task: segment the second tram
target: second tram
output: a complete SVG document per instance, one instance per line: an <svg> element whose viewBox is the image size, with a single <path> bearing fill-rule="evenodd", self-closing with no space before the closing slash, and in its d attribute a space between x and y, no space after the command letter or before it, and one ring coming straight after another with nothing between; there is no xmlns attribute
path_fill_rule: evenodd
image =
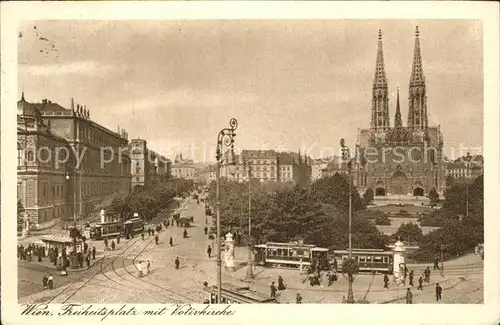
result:
<svg viewBox="0 0 500 325"><path fill-rule="evenodd" d="M320 269L327 270L329 267L329 261L331 257L332 250L312 245L297 243L283 243L270 242L263 244L255 245L256 253L255 261L257 265L260 265L273 267L296 268L308 269L313 261L318 261Z"/></svg>
<svg viewBox="0 0 500 325"><path fill-rule="evenodd" d="M356 260L358 264L359 268L359 272L369 272L392 273L393 269L393 252L380 249L352 249L352 258ZM342 262L349 258L349 250L336 250L334 253L334 257L337 261L337 268L340 272L342 269Z"/></svg>

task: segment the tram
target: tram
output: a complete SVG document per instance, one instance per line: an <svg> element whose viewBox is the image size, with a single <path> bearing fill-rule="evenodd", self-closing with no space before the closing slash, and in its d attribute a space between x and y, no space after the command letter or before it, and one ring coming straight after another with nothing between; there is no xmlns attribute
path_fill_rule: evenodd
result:
<svg viewBox="0 0 500 325"><path fill-rule="evenodd" d="M393 269L393 252L382 249L352 249L352 258L356 260L358 264L359 268L359 272L369 272L392 273ZM342 262L349 258L349 250L334 250L334 257L337 262L338 271L342 271Z"/></svg>
<svg viewBox="0 0 500 325"><path fill-rule="evenodd" d="M244 304L267 303L278 303L276 298L272 298L268 295L263 293L252 290L247 286L239 286L227 283L223 283L221 290L221 304ZM217 303L217 291L218 287L215 285L210 287L206 285L203 290L209 293L205 303L213 304Z"/></svg>
<svg viewBox="0 0 500 325"><path fill-rule="evenodd" d="M265 244L254 245L256 252L255 261L257 265L273 267L306 269L310 267L312 261L318 260L319 262L320 269L325 270L329 269L329 260L332 258L331 255L333 251L329 249L296 242L288 243L283 243L269 242Z"/></svg>
<svg viewBox="0 0 500 325"><path fill-rule="evenodd" d="M126 235L141 233L144 231L144 223L142 218L137 217L128 220L124 222L118 221L108 222L95 224L90 227L90 238L94 240L102 240L105 238L114 238L120 236L128 237Z"/></svg>
<svg viewBox="0 0 500 325"><path fill-rule="evenodd" d="M143 219L139 217L135 217L124 222L123 227L123 232L125 237L128 237L128 235L133 235L144 232L144 223Z"/></svg>
<svg viewBox="0 0 500 325"><path fill-rule="evenodd" d="M105 238L111 238L116 237L122 233L122 223L121 221L117 221L115 222L111 222L101 223L91 226L90 231L90 238L94 240L102 240Z"/></svg>

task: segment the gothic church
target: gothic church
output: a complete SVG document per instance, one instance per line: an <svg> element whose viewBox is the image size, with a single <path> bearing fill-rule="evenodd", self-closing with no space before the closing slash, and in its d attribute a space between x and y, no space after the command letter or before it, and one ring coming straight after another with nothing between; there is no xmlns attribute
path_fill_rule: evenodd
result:
<svg viewBox="0 0 500 325"><path fill-rule="evenodd" d="M382 34L379 29L376 65L376 69L373 83L372 96L371 121L370 128L359 130L358 137L355 182L361 194L370 187L374 192L375 196L385 196L398 195L423 197L428 195L433 187L441 196L445 186L445 176L443 158L443 137L439 126L428 126L426 84L422 63L418 26L417 25L414 45L413 62L408 91L408 109L407 125L403 126L403 120L400 109L399 87L397 91L396 110L394 118L394 126L390 126L389 101L389 90L384 65L384 60L382 44Z"/></svg>

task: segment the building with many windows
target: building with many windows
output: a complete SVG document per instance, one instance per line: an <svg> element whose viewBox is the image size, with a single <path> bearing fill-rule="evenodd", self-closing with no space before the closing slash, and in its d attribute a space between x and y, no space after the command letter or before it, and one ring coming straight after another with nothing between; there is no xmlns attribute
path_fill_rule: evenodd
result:
<svg viewBox="0 0 500 325"><path fill-rule="evenodd" d="M90 120L90 111L84 106L71 104L71 109L67 109L58 104L45 99L40 103L32 103L25 101L24 92L17 106L17 161L18 179L17 190L18 198L26 209L27 218L32 225L58 218L70 219L84 217L95 211L95 206L108 196L115 195L128 195L130 191L130 161L127 150L128 142L126 132L118 134Z"/></svg>
<svg viewBox="0 0 500 325"><path fill-rule="evenodd" d="M224 154L222 159L223 161L221 169L221 177L231 180L241 182L248 180L248 175L250 171L250 178L257 179L262 182L294 182L303 185L307 185L310 180L310 159L299 154L290 152L280 153L273 150L242 150L241 154L236 154L231 159L229 150ZM229 163L234 161L234 164Z"/></svg>
<svg viewBox="0 0 500 325"><path fill-rule="evenodd" d="M337 158L335 157L331 158L321 158L312 160L311 165L311 181L313 182L317 180L322 177L323 177L323 169L327 168L328 164L335 159Z"/></svg>
<svg viewBox="0 0 500 325"><path fill-rule="evenodd" d="M173 164L171 169L172 171L172 176L178 178L194 180L196 179L197 171L196 167L193 160L191 159L183 159L182 154L176 156Z"/></svg>
<svg viewBox="0 0 500 325"><path fill-rule="evenodd" d="M468 152L466 157L459 158L454 161L448 162L445 166L445 173L446 177L452 177L454 182L469 182L484 174L484 168L483 166L484 162L482 156L472 156Z"/></svg>

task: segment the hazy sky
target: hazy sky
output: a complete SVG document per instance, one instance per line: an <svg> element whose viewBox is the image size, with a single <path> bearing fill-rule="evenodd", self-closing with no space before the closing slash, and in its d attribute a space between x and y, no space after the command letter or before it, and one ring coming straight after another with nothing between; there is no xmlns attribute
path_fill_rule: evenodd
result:
<svg viewBox="0 0 500 325"><path fill-rule="evenodd" d="M192 145L213 152L218 131L227 125L232 116L239 120L235 147L242 149L308 150L312 157L327 156L337 152L341 136L351 145L356 140L357 129L369 127L372 85L375 68L378 29L382 29L385 64L389 84L391 125L394 121L396 90L399 85L403 120L406 125L408 106L408 89L413 53L415 26L419 25L424 71L427 82L429 125L441 125L444 136L445 154L451 156L451 148L483 146L483 78L482 27L479 21L451 20L372 20L341 20L279 21L240 20L192 21L48 21L26 22L20 27L19 50L19 98L23 88L28 101L39 102L43 97L69 108L71 97L91 110L91 119L115 131L120 126L129 131L129 138L145 138L150 148L171 157L180 150L189 157ZM193 158L201 160L204 153L199 148Z"/></svg>

